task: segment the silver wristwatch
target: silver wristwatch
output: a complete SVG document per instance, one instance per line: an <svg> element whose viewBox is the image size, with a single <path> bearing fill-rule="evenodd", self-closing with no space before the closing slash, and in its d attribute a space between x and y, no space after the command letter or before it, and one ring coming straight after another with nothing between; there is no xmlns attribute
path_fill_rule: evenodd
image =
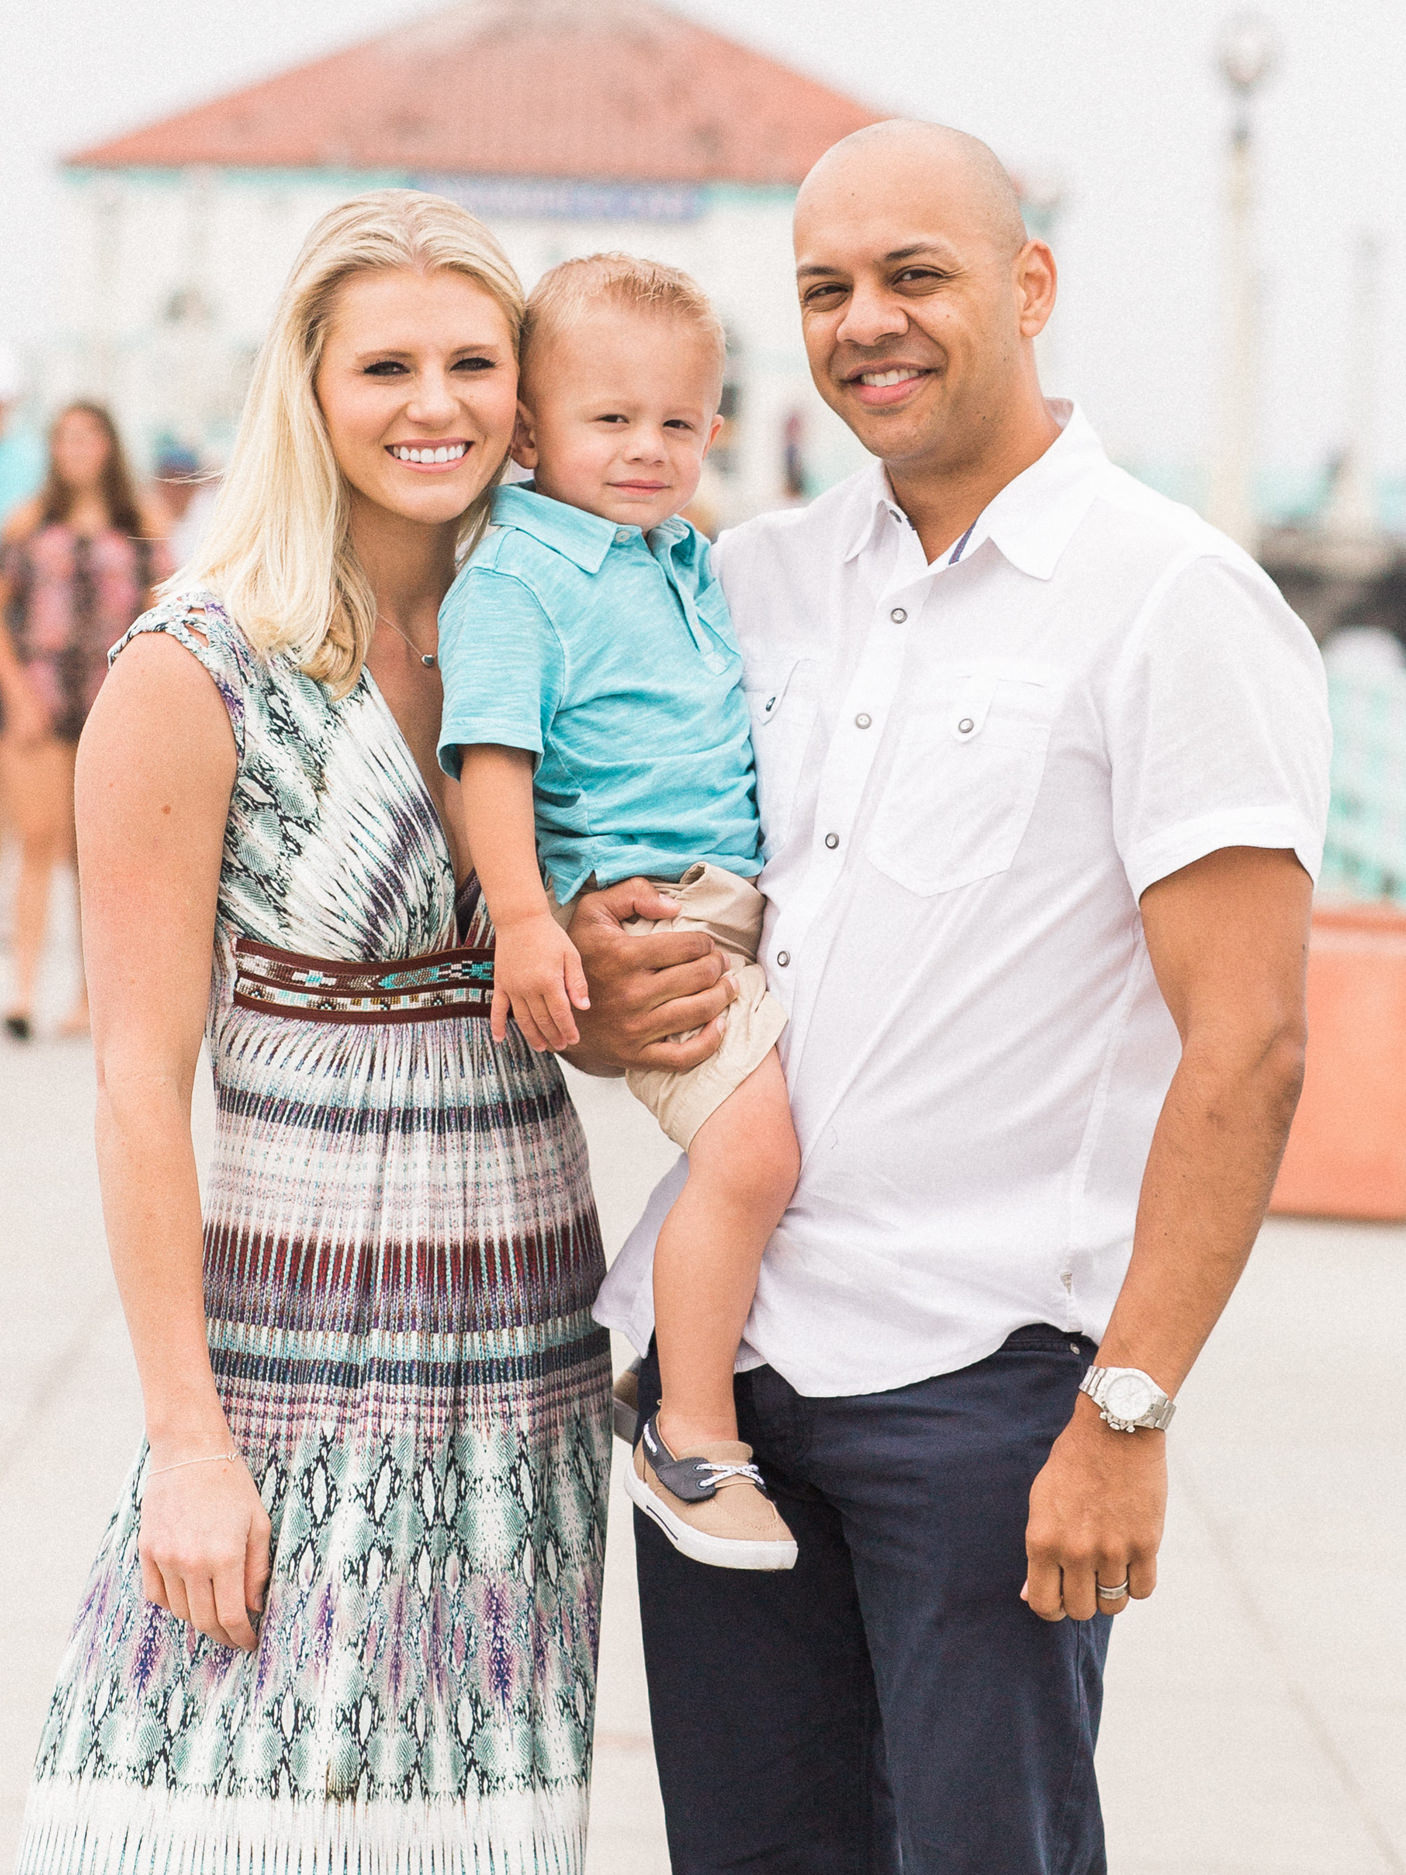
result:
<svg viewBox="0 0 1406 1875"><path fill-rule="evenodd" d="M1140 1428L1163 1430L1169 1425L1176 1409L1173 1402L1147 1373L1135 1368L1093 1366L1089 1369L1079 1387L1097 1406L1104 1421L1115 1430L1131 1433Z"/></svg>

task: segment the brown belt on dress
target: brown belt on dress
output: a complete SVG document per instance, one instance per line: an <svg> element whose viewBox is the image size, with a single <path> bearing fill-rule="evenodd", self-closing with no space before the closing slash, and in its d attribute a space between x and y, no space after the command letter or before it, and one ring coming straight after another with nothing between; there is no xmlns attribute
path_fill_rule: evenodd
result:
<svg viewBox="0 0 1406 1875"><path fill-rule="evenodd" d="M368 963L321 959L282 950L242 937L235 944L234 1006L302 1020L358 1024L420 1022L453 1018L489 1016L493 987L493 951L485 948L454 948L409 958Z"/></svg>

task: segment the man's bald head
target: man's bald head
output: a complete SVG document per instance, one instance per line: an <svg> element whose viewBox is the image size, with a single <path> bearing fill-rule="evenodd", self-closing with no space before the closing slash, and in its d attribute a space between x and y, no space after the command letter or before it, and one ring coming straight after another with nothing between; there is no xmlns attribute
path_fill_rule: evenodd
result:
<svg viewBox="0 0 1406 1875"><path fill-rule="evenodd" d="M802 183L796 206L798 228L813 211L823 212L827 202L859 192L883 191L888 184L911 190L916 185L939 196L946 210L1005 253L1014 257L1027 238L1017 188L995 153L982 140L951 127L915 120L895 119L868 126L839 141L821 156Z"/></svg>
<svg viewBox="0 0 1406 1875"><path fill-rule="evenodd" d="M1054 260L1043 242L1027 238L1015 184L991 150L978 139L949 127L900 119L867 127L832 147L814 166L798 193L795 218L797 284L808 359L819 391L867 447L888 464L891 478L920 463L926 475L970 474L973 463L1015 459L1048 442L1051 422L1039 386L1033 343L1054 305Z"/></svg>

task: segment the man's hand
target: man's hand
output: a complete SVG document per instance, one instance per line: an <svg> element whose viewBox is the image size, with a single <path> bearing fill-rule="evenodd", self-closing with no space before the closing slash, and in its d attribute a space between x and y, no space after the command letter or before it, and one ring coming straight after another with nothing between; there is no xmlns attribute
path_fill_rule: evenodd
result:
<svg viewBox="0 0 1406 1875"><path fill-rule="evenodd" d="M1028 1579L1022 1594L1036 1614L1048 1621L1088 1619L1097 1612L1116 1614L1127 1606L1127 1598L1144 1599L1154 1591L1167 1491L1165 1433L1144 1428L1128 1434L1107 1426L1093 1402L1080 1395L1074 1413L1032 1486L1027 1534ZM1127 1582L1127 1595L1114 1601L1097 1595L1098 1585L1111 1588Z"/></svg>
<svg viewBox="0 0 1406 1875"><path fill-rule="evenodd" d="M491 1025L494 1041L503 1042L510 1010L528 1044L538 1052L568 1048L580 1040L573 1011L589 1008L586 981L577 949L547 909L495 928L494 990L491 1008Z"/></svg>
<svg viewBox="0 0 1406 1875"><path fill-rule="evenodd" d="M666 919L676 915L679 906L637 878L582 897L573 916L569 934L578 950L590 988L591 1008L579 1014L580 1045L567 1051L567 1059L586 1073L610 1075L638 1067L685 1071L713 1055L721 1041L721 1014L737 994L720 952L705 933L697 931L632 932L622 928L627 918ZM695 1031L687 1042L671 1039Z"/></svg>

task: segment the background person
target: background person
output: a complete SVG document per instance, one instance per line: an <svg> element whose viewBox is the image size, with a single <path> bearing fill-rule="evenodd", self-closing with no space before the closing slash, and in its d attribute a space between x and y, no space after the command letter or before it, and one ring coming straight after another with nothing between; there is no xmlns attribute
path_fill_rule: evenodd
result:
<svg viewBox="0 0 1406 1875"><path fill-rule="evenodd" d="M177 569L192 562L203 545L218 499L219 477L204 468L197 452L183 444L167 442L158 451L154 473L160 503L167 517L167 532L172 559Z"/></svg>
<svg viewBox="0 0 1406 1875"><path fill-rule="evenodd" d="M588 1313L603 1267L583 1140L557 1065L514 1036L495 1048L487 1019L488 927L435 756L442 696L435 656L437 610L503 464L515 421L520 287L500 247L473 217L433 196L388 190L353 199L322 218L295 265L259 363L196 589L172 594L124 641L83 743L79 797L80 845L100 1084L99 1157L109 1241L141 1377L148 1438L93 1567L41 1740L19 1864L25 1875L245 1867L414 1875L581 1869L584 1843L608 1461L609 1344ZM203 1027L215 1071L216 1133L203 1240L189 1107Z"/></svg>
<svg viewBox="0 0 1406 1875"><path fill-rule="evenodd" d="M0 340L0 528L16 506L33 496L44 478L45 456L41 440L21 419L19 412L24 395L24 377L19 355L11 345Z"/></svg>
<svg viewBox="0 0 1406 1875"><path fill-rule="evenodd" d="M769 906L761 956L790 1018L781 1043L803 1162L796 1195L764 1258L737 1386L739 1420L800 1547L789 1577L691 1570L649 1525L635 1521L652 1719L675 1875L753 1868L813 1875L1102 1875L1107 1867L1093 1758L1110 1615L1153 1592L1164 1510L1166 1411L1223 1308L1258 1232L1301 1083L1308 918L1326 811L1328 734L1322 666L1309 635L1251 559L1197 518L1113 468L1081 414L1042 397L1033 348L1055 300L1052 255L1025 235L1011 182L984 144L932 125L890 124L849 137L820 161L800 191L794 226L803 328L815 384L877 460L806 509L761 517L723 537L717 555L752 691ZM586 903L574 930L592 992L580 1031L598 1063L627 1061L657 1020L644 945L610 933L611 906ZM650 1245L678 1177L666 1180L607 1280L598 1316L648 1343ZM716 993L687 978L695 1019L716 1014ZM641 1414L658 1391L652 1358L640 1374Z"/></svg>
<svg viewBox="0 0 1406 1875"><path fill-rule="evenodd" d="M43 481L44 451L40 439L22 422L18 414L24 391L24 378L18 353L7 343L0 340L0 531L12 510L33 495ZM9 869L0 879L0 950L8 950L10 937ZM3 764L0 760L0 859L5 855L9 830L6 823ZM0 734L3 734L3 697L0 693Z"/></svg>
<svg viewBox="0 0 1406 1875"><path fill-rule="evenodd" d="M141 503L112 419L102 406L80 401L60 412L50 430L47 476L38 494L13 511L0 536L0 752L7 812L21 851L12 912L12 985L5 1026L16 1039L28 1039L54 871L73 859L74 762L80 734L107 671L107 652L153 598L153 586L171 569L160 537L165 520L156 506ZM61 1033L84 1033L88 1025L87 998L82 984Z"/></svg>

